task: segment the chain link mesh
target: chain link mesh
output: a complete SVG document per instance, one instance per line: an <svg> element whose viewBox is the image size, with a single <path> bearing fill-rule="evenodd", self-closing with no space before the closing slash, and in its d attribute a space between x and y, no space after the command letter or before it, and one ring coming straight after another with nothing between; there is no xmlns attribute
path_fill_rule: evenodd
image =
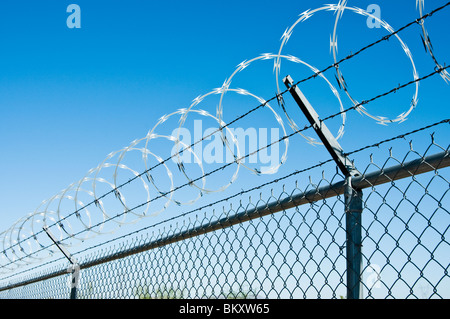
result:
<svg viewBox="0 0 450 319"><path fill-rule="evenodd" d="M347 298L347 261L346 252L347 238L344 193L338 190L344 179L331 161L321 166L292 175L280 189L262 189L260 194L247 199L243 195L225 204L214 203L195 212L145 228L132 235L95 246L75 254L81 268L77 298L272 298ZM384 155L371 155L365 170L361 170L361 159L356 161L364 176L358 185L364 184L363 197L361 252L360 298L450 298L450 281L448 270L450 262L449 227L449 185L447 165L449 149L438 145L433 134L429 146L421 152L415 150L410 143L401 157L394 155L393 149L382 150ZM0 283L0 298L70 298L70 276L67 272L67 264L61 261L57 264L49 264L5 278Z"/></svg>

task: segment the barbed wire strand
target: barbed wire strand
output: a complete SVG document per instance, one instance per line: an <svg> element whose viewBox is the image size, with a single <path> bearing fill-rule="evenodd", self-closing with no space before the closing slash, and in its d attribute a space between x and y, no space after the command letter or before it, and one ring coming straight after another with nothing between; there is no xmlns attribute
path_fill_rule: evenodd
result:
<svg viewBox="0 0 450 319"><path fill-rule="evenodd" d="M437 8L420 18L414 20L395 31L368 45L362 48L356 52L349 55L343 58L337 62L329 66L315 74L297 82L295 86L301 83L309 80L316 77L320 74L325 72L334 67L338 68L341 63L354 57L365 51L370 48L384 41L387 41L393 36L410 27L415 24L420 24L426 19L432 16L436 13L440 11L449 6L450 6L450 2L447 3Z"/></svg>
<svg viewBox="0 0 450 319"><path fill-rule="evenodd" d="M287 179L293 176L313 170L334 161L332 158L301 170L296 170L282 177L277 178L254 187L238 192L234 194L211 203L207 204L184 213L164 220L129 233L89 247L88 247L73 254L78 255L99 247L110 244L112 243L158 226L187 216L196 212L198 212L224 202L226 202L234 198L263 188ZM348 155L355 154L371 148L379 147L380 145L394 141L399 139L403 139L407 136L413 135L429 129L446 123L450 123L450 119L447 119L401 134L391 138L385 139L376 143L365 146L347 153L345 154ZM22 273L29 272L48 264L57 262L66 259L63 257L58 258L39 265L22 271L3 278L2 281ZM35 253L45 250L51 247L54 244L43 247L38 251L32 252ZM28 256L25 256L20 259L26 258Z"/></svg>
<svg viewBox="0 0 450 319"><path fill-rule="evenodd" d="M279 100L281 96L287 93L291 89L287 89L269 99L224 125L171 156L130 179L86 204L72 213L65 216L49 226L52 227L57 225L68 218L79 213L79 212L111 194L115 192L151 171L180 154L227 127L246 117L275 99ZM358 55L381 42L389 40L389 38L411 26L430 17L435 13L442 10L450 5L450 1L440 7L435 9L422 17L414 20L386 36L345 57L339 61L330 65L324 69L295 83L291 88L297 86L302 83L315 78L320 74L325 72L334 67L338 67L342 63L353 58ZM132 209L126 210L121 214L107 219L103 222L116 218L128 212L148 204L153 201L169 194L192 183L217 172L258 152L308 129L312 127L311 125L298 130L294 130L291 134L284 136L278 140L271 143L261 148L219 168L207 173L196 179L171 190L168 192L142 204ZM424 80L450 67L446 66L437 69L433 72L423 77L413 80L374 97L368 100L365 100L355 105L320 120L322 122L328 120L385 96L398 91L398 90L420 81ZM34 234L17 242L6 249L3 250L3 253L43 232L43 229ZM81 231L81 232L88 231L98 225L94 225Z"/></svg>
<svg viewBox="0 0 450 319"><path fill-rule="evenodd" d="M224 169L242 160L276 144L282 142L282 141L308 129L313 127L310 125L295 131L288 135L286 135L279 139L250 153L249 153L233 162L228 163L184 184L178 186L165 193L163 193L158 196L140 204L133 208L124 210L124 212L108 218L97 224L91 226L82 230L77 233L72 234L72 236L64 238L60 242L64 241L88 231L89 231L105 223L120 217L152 202L187 186L191 185L197 181ZM434 71L427 75L406 83L386 92L378 95L368 100L363 101L355 106L351 107L320 120L322 122L333 118L343 113L345 113L355 109L360 105L367 104L397 91L415 83L429 78L437 73L441 73L443 69L449 68L450 66L446 66ZM15 246L20 244L39 234L42 230L31 236L27 240L27 238L21 240L4 250L3 253L7 250L11 249ZM49 245L19 259L15 259L16 262L38 252L45 250L53 245ZM70 216L68 215L49 226L49 228L57 225L62 226L61 222ZM12 263L12 262L2 266L2 268ZM420 131L423 129L419 129L415 131ZM396 138L389 139L389 140L398 139ZM442 123L449 121L445 120ZM81 210L80 208L75 213Z"/></svg>
<svg viewBox="0 0 450 319"><path fill-rule="evenodd" d="M243 114L237 117L233 120L220 127L214 131L164 160L146 170L102 195L97 198L97 200L101 199L114 192L135 180L141 177L145 174L184 152L194 147L194 146L240 120L246 117L257 110L265 106L270 102L276 99L279 100L280 97L290 91L287 89L276 95ZM383 41L389 40L389 38L411 26L430 17L435 13L440 11L450 5L450 1L444 5L417 19L407 24L396 31L364 47L356 52L349 55L337 62L330 65L324 69L315 73L315 74L301 80L294 84L295 86L312 79L334 67L338 67L342 63L360 54L370 48ZM72 213L72 215L89 206L95 204L96 200L94 200ZM349 108L329 117L332 118L349 111ZM353 109L368 103L368 101L364 101L350 109ZM409 85L415 82L412 82L405 85ZM399 89L395 88L394 91ZM294 134L299 132L295 131ZM442 70L438 71L442 73ZM429 76L436 74L434 73ZM69 215L64 218L71 216ZM323 119L327 120L328 118Z"/></svg>
<svg viewBox="0 0 450 319"><path fill-rule="evenodd" d="M64 241L100 226L105 223L123 216L123 215L136 210L156 200L185 187L190 185L203 178L211 175L250 156L255 154L282 141L308 129L313 127L310 125L295 131L288 135L283 136L283 137L252 152L245 155L233 162L228 163L207 173L202 175L197 178L159 195L130 209L126 209L121 213L104 220L101 222L79 231L71 236L64 238L60 242ZM359 149L346 154L349 155L359 152L365 149L370 148L416 133L435 126L449 122L450 120L446 119L441 121L407 133L391 138L382 141ZM391 94L416 82L430 78L431 76L441 72L441 70L435 70L435 71L427 75L399 86L392 90L386 92L368 100L361 102L366 104L390 94ZM288 175L283 178L279 178L265 184L263 184L254 188L257 189L290 177L306 170L296 171ZM355 106L327 117L320 121L324 121L335 117L343 112L347 112L356 108L358 106ZM53 245L51 244L14 261L18 261L38 252L43 251ZM315 168L332 161L331 159L311 167ZM62 219L49 226L61 225ZM244 194L242 193L236 193L233 197ZM9 263L1 267L4 267L13 263ZM450 67L449 66L441 68L444 69ZM25 239L19 242L27 241ZM9 250L12 247L8 247Z"/></svg>

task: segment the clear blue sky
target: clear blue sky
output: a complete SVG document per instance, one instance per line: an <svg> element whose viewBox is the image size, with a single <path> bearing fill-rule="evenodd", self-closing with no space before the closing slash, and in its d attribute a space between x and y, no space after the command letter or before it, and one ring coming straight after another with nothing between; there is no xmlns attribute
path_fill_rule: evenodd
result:
<svg viewBox="0 0 450 319"><path fill-rule="evenodd" d="M84 176L89 169L96 166L111 152L126 146L134 139L144 137L162 115L190 105L194 98L222 85L240 63L266 53L277 53L281 43L280 38L305 10L322 6L322 1L183 1L149 1L49 0L39 1L5 0L0 3L0 143L1 147L0 168L0 231L5 230L17 219L35 210L41 202ZM340 142L347 151L447 118L449 86L438 75L420 85L419 103L406 122L383 127L353 111L349 112L346 133ZM368 99L412 78L411 65L396 39L342 65L342 70L349 87L360 100ZM322 11L296 28L282 54L297 56L320 70L333 62L329 46L335 15ZM365 18L346 12L339 26L339 54L340 58L387 34L384 29L368 29ZM244 88L266 99L271 98L276 92L272 61L257 62L237 76L232 86ZM358 5L365 10L370 3L379 3L382 17L395 29L418 17L414 1L350 1L349 6ZM450 47L447 34L450 8L434 16L427 25L437 55L443 63L449 63ZM434 64L423 48L420 38L421 30L416 25L400 35L411 50L420 77L434 70ZM315 106L320 102L330 106L317 107L321 117L337 112L340 107L324 83L314 80L302 87ZM414 90L410 87L378 103L379 109L368 108L376 114L395 116L407 110ZM298 139L291 143L288 166L281 174L310 165L304 154L311 146ZM67 5L77 3L81 9L81 29L69 29L66 25ZM282 75L291 74L296 81L311 74L288 64L283 64ZM249 120L244 125L271 127L269 114ZM236 109L229 105L230 114L240 114L258 104L255 99ZM426 12L445 1L426 1ZM345 109L352 105L344 92L340 92ZM204 108L214 114L217 101ZM339 121L332 120L329 126L335 131L339 125ZM325 75L336 86L333 71ZM246 185L255 185L259 181L250 179ZM302 118L298 123L305 124Z"/></svg>

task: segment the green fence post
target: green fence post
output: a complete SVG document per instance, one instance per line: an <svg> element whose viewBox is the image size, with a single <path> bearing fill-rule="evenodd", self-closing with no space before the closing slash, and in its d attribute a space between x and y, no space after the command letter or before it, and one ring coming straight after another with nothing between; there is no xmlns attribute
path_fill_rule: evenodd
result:
<svg viewBox="0 0 450 319"><path fill-rule="evenodd" d="M361 177L361 173L356 169L354 165L345 154L342 148L323 121L320 119L318 114L298 87L294 82L291 76L287 75L283 80L293 98L315 131L340 170L345 177L346 184L345 193L346 234L347 284L347 299L360 299L361 257L361 216L363 203L362 200L362 191L353 189L351 184L352 178Z"/></svg>
<svg viewBox="0 0 450 319"><path fill-rule="evenodd" d="M346 241L347 281L347 299L360 299L361 295L361 276L362 254L361 250L362 246L362 221L363 199L363 195L362 190L354 189L351 184L351 177L346 177L345 200L346 237Z"/></svg>

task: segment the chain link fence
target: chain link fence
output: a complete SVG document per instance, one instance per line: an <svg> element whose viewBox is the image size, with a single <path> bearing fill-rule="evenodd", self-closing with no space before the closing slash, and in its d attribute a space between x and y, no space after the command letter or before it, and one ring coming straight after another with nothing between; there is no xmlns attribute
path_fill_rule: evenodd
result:
<svg viewBox="0 0 450 319"><path fill-rule="evenodd" d="M0 298L69 298L75 286L78 299L99 298L289 298L347 298L349 293L356 293L358 298L450 298L450 278L448 272L450 259L449 230L449 181L448 177L449 147L438 144L433 134L428 147L419 152L410 145L394 155L393 148L383 149L383 157L359 151L353 153L359 170L363 176L352 180L351 185L362 197L361 225L348 223L348 200L349 182L336 169L334 162L328 161L294 173L222 201L218 201L157 224L146 227L135 233L74 253L81 270L75 270L75 276L69 274L67 263L62 259L3 278L0 282ZM356 227L361 235L359 241L352 242L351 227ZM284 184L278 189L268 187ZM363 161L359 157L367 159L363 170Z"/></svg>
<svg viewBox="0 0 450 319"><path fill-rule="evenodd" d="M68 299L174 299L187 298L238 299L295 299L450 298L450 278L448 272L450 261L449 228L450 208L448 167L450 163L448 131L442 133L440 142L434 133L425 140L420 134L431 128L448 128L449 119L363 147L345 154L324 123L354 110L364 113L381 124L404 122L409 112L404 112L394 120L365 113L364 106L407 87L419 86L419 82L438 74L446 80L448 66L441 66L434 57L423 21L450 6L450 2L424 15L421 1L420 17L395 31L383 24L390 34L333 63L321 71L311 68L314 74L295 83L289 76L283 80L288 89L265 101L257 97L260 104L226 124L217 118L221 128L175 153L181 155L206 139L276 101L288 118L293 132L245 155L207 172L194 180L187 176L182 162L177 162L177 167L189 181L163 192L155 186L151 171L164 166L172 183L172 174L165 165L175 154L166 159L142 149L146 161L148 154L154 156L158 163L142 172L135 171L121 162L126 152L137 149L138 142L160 137L176 142L175 136L153 134L154 128L165 122L173 115L180 115L180 123L185 121L188 110L182 109L161 117L147 137L134 141L126 149L108 154L108 159L88 174L96 172L94 181L108 184L111 188L99 197L94 192L81 189L81 184L92 179L85 176L72 196L73 184L49 201L43 213L38 211L19 220L1 235L0 299ZM258 179L258 185L223 198L211 197L189 211L176 200L177 208L174 216L161 219L139 230L95 243L89 235L98 233L131 214L141 218L146 214L137 211L186 188L207 177L219 180L218 173L280 143L287 141L311 129L315 130L328 152L325 162L314 156L312 166L298 167L296 161L291 173L272 180ZM414 69L414 79L359 103L351 98L338 66L418 23L421 27L423 44L434 60L436 69L420 78ZM329 69L337 69L339 87L347 93L354 105L321 119L296 86L320 75ZM148 192L146 179L157 188L158 195L153 197L148 193L147 201L128 190L139 205L125 204L124 189L139 179ZM289 117L284 105L288 91L311 124L300 129ZM111 182L96 176L101 169L115 166L133 173L133 177L123 183ZM68 216L57 214L48 207L53 200L65 197L76 202L76 211L67 209ZM254 96L244 89L229 89L231 77L224 86L194 100L192 106L196 105L209 95L233 91L242 96ZM72 256L64 251L64 240L81 240L84 244ZM106 214L101 200L107 197L121 203L120 210L112 209L114 216ZM46 227L40 229L47 221L67 235L65 239L55 240ZM366 12L340 4L320 8L340 13L344 8L366 16ZM85 191L94 199L78 207L78 190ZM102 220L90 220L89 206L101 209ZM72 220L81 221L83 227L74 231L66 229ZM411 135L419 138L419 150L405 139ZM253 60L280 59L280 55L264 54ZM299 21L308 19L312 13L308 10L300 15ZM401 42L404 51L412 62L411 50ZM190 111L215 119L205 110ZM292 32L292 28L282 36L283 45ZM239 71L247 67L251 61L245 61L238 66ZM291 55L282 57L298 64L298 59ZM410 111L415 107L418 99L414 96L410 105ZM119 153L117 164L107 162ZM236 171L229 184L235 184ZM82 221L81 210L89 222ZM282 119L274 112L278 124ZM350 157L357 168L351 168ZM252 169L258 175L262 174L259 169ZM278 172L278 165L269 169ZM227 139L222 135L223 146Z"/></svg>

